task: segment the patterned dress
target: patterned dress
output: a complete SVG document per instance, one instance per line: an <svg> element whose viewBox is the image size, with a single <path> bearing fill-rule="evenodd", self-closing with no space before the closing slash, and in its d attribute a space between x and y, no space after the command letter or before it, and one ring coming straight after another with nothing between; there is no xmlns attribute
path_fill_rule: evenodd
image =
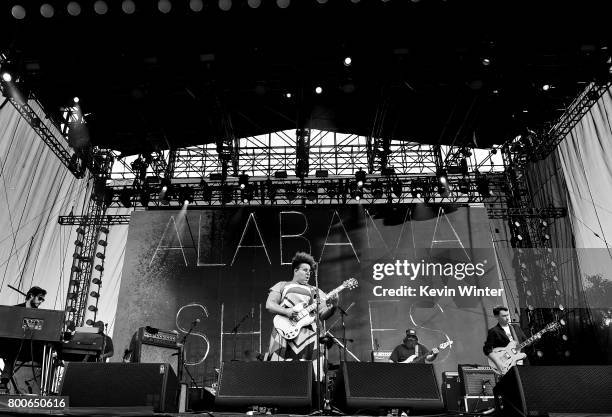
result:
<svg viewBox="0 0 612 417"><path fill-rule="evenodd" d="M296 338L288 341L280 336L275 328L272 331L269 348L265 359L269 361L279 361L304 360L315 361L317 358L317 342L316 321L310 325L302 327ZM300 303L306 302L306 306L314 302L314 291L309 287L291 281L289 282L280 282L271 287L270 292L276 292L280 293L281 297L280 305L288 308ZM325 293L319 291L322 303L325 307ZM314 369L316 373L316 365Z"/></svg>

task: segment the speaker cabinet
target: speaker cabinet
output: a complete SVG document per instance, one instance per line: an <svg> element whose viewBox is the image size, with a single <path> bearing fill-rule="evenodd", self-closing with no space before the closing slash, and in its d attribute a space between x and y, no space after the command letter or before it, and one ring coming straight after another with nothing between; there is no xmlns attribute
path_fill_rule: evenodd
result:
<svg viewBox="0 0 612 417"><path fill-rule="evenodd" d="M219 390L214 403L220 406L249 406L254 405L299 408L310 407L312 402L313 367L311 361L267 362L243 362L231 361L222 364L219 382Z"/></svg>
<svg viewBox="0 0 612 417"><path fill-rule="evenodd" d="M400 408L406 408L415 410L438 411L443 410L443 404L432 364L408 364L353 362L343 362L342 367L342 372L337 381L335 396L340 406L349 409Z"/></svg>
<svg viewBox="0 0 612 417"><path fill-rule="evenodd" d="M457 412L461 411L461 399L462 401L460 382L458 372L443 372L442 375L442 389L441 389L445 410L449 412Z"/></svg>
<svg viewBox="0 0 612 417"><path fill-rule="evenodd" d="M152 364L134 363L94 363L68 362L65 369L60 388L60 395L70 396L70 407L146 407L151 406L155 412L177 412L176 404L178 384L177 378L169 364L165 363Z"/></svg>
<svg viewBox="0 0 612 417"><path fill-rule="evenodd" d="M505 416L512 417L517 416L541 416L551 413L610 413L612 409L612 397L610 389L612 385L612 366L515 366L505 375L501 378L494 390L496 401L496 408Z"/></svg>

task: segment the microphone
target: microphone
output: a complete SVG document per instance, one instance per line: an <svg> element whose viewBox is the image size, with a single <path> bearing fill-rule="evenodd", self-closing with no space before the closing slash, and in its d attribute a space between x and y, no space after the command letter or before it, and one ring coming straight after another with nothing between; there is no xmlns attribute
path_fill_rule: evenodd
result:
<svg viewBox="0 0 612 417"><path fill-rule="evenodd" d="M198 325L200 323L201 319L199 318L195 319L192 323L192 327L194 327Z"/></svg>
<svg viewBox="0 0 612 417"><path fill-rule="evenodd" d="M254 319L254 307L251 307L251 311L250 315L251 319Z"/></svg>
<svg viewBox="0 0 612 417"><path fill-rule="evenodd" d="M375 346L375 350L380 350L380 346L379 342L377 338L374 339Z"/></svg>

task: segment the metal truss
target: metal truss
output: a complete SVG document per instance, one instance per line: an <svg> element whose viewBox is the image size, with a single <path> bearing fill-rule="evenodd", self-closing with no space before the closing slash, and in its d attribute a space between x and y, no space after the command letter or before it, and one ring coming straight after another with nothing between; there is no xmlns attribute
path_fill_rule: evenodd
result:
<svg viewBox="0 0 612 417"><path fill-rule="evenodd" d="M551 124L551 126L540 132L529 131L522 135L508 142L504 145L512 154L516 164L523 166L529 161L542 160L552 153L593 106L612 85L612 81L607 81L603 82L595 82L588 84L584 90L578 95L558 120Z"/></svg>
<svg viewBox="0 0 612 417"><path fill-rule="evenodd" d="M31 100L36 102L37 106L42 109L42 105L37 100L31 92L27 97L22 97L15 84L9 84L4 82L0 82L0 89L2 93L36 133L58 158L63 165L67 167L76 178L83 178L85 174L86 163L68 148L66 140L59 133L59 129L47 117L43 120L27 101ZM58 134L53 133L57 130Z"/></svg>
<svg viewBox="0 0 612 417"><path fill-rule="evenodd" d="M368 175L362 187L358 187L354 176L338 176L323 178L302 179L295 177L282 179L250 178L246 187L241 190L238 181L202 181L198 179L175 179L167 186L167 190L163 192L161 184L152 185L144 191L136 187L127 179L123 184L116 182L108 187L112 192L111 207L182 207L187 200L190 206L261 205L302 205L410 203L455 204L486 203L492 207L498 207L505 204L506 196L506 177L502 172L467 176L449 174L446 184L442 186L436 175L396 175L390 176ZM68 221L67 216L63 216L64 221Z"/></svg>
<svg viewBox="0 0 612 417"><path fill-rule="evenodd" d="M390 172L371 168L371 138L357 135L311 130L308 154L308 172L306 177L314 177L318 171L326 171L329 176L350 176L360 169L366 170L371 174L382 174ZM244 172L252 177L274 177L277 172L285 172L289 176L293 176L296 166L296 150L298 146L298 136L295 129L240 139L237 146L236 163L238 173ZM156 158L164 163L168 168L163 172L149 168L146 175L168 178L209 178L211 174L223 177L224 167L224 160L219 154L217 144L203 145L177 149ZM436 146L398 140L390 141L389 150L386 160L387 168L400 175L434 175L440 167L436 154ZM468 172L499 172L505 170L500 152L483 149L470 149L470 156L464 158ZM112 178L117 180L136 179L138 176L131 167L130 158L121 158L113 169ZM442 158L452 151L451 147L439 145ZM460 164L452 162L456 165L448 165L448 171L460 172Z"/></svg>
<svg viewBox="0 0 612 417"><path fill-rule="evenodd" d="M552 219L566 217L567 215L567 209L558 207L534 208L536 207L517 207L507 208L491 207L487 209L489 218L494 219L510 219L514 218L545 219Z"/></svg>
<svg viewBox="0 0 612 417"><path fill-rule="evenodd" d="M89 215L64 215L59 217L58 223L61 225L88 225L97 224L101 222L108 226L117 225L128 225L130 220L130 215L105 215L103 219L87 216Z"/></svg>

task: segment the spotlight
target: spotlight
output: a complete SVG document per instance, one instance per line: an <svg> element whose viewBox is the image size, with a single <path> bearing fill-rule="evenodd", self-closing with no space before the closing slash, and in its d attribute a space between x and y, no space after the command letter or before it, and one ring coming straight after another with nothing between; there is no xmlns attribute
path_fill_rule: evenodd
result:
<svg viewBox="0 0 612 417"><path fill-rule="evenodd" d="M318 189L316 185L311 185L307 187L306 192L306 196L309 201L314 201L317 199L318 193Z"/></svg>
<svg viewBox="0 0 612 417"><path fill-rule="evenodd" d="M248 203L252 200L253 196L253 188L252 186L247 184L241 190L241 199L244 204Z"/></svg>
<svg viewBox="0 0 612 417"><path fill-rule="evenodd" d="M68 2L67 8L68 14L70 14L72 16L78 16L81 12L81 8L80 4L74 1L73 1L69 3Z"/></svg>
<svg viewBox="0 0 612 417"><path fill-rule="evenodd" d="M100 296L100 294L98 292L94 291L93 290L90 294L91 297L95 298L99 298Z"/></svg>
<svg viewBox="0 0 612 417"><path fill-rule="evenodd" d="M142 206L144 207L148 207L150 201L150 197L148 192L146 191L142 191L139 196L139 200Z"/></svg>
<svg viewBox="0 0 612 417"><path fill-rule="evenodd" d="M482 65L487 66L489 66L491 64L491 60L490 59L485 57L486 58L483 58L481 62L482 62Z"/></svg>
<svg viewBox="0 0 612 417"><path fill-rule="evenodd" d="M476 179L476 184L478 193L483 197L490 197L491 195L489 187L489 181L486 177L482 176L481 176Z"/></svg>
<svg viewBox="0 0 612 417"><path fill-rule="evenodd" d="M2 74L2 80L6 82L11 82L12 80L12 74L7 71L3 71Z"/></svg>
<svg viewBox="0 0 612 417"><path fill-rule="evenodd" d="M96 270L100 272L102 272L104 269L105 268L101 265L97 265L95 266L95 270Z"/></svg>
<svg viewBox="0 0 612 417"><path fill-rule="evenodd" d="M295 184L287 184L285 187L285 194L287 199L291 201L297 198L297 185Z"/></svg>
<svg viewBox="0 0 612 417"><path fill-rule="evenodd" d="M267 195L268 197L271 201L275 200L277 193L277 186L273 183L271 179L267 178L269 179L266 182Z"/></svg>
<svg viewBox="0 0 612 417"><path fill-rule="evenodd" d="M287 92L285 95L286 98L289 99L293 96L292 95L290 92Z"/></svg>
<svg viewBox="0 0 612 417"><path fill-rule="evenodd" d="M98 242L98 245L105 247L107 246L107 241L102 239L101 238Z"/></svg>
<svg viewBox="0 0 612 417"><path fill-rule="evenodd" d="M163 13L166 14L170 12L172 7L172 5L170 1L168 0L160 0L158 3L158 10Z"/></svg>
<svg viewBox="0 0 612 417"><path fill-rule="evenodd" d="M231 186L226 184L227 185L224 185L221 191L221 193L220 200L222 204L226 204L231 202L233 199L234 190Z"/></svg>
<svg viewBox="0 0 612 417"><path fill-rule="evenodd" d="M289 7L290 3L290 0L277 0L276 2L278 7L283 9Z"/></svg>
<svg viewBox="0 0 612 417"><path fill-rule="evenodd" d="M249 177L244 170L240 176L239 174L239 187L241 190L245 189L248 184L249 178Z"/></svg>
<svg viewBox="0 0 612 417"><path fill-rule="evenodd" d="M392 186L393 193L395 194L397 198L400 198L402 195L403 189L403 185L401 180L397 179L393 181Z"/></svg>
<svg viewBox="0 0 612 417"><path fill-rule="evenodd" d="M438 181L441 185L446 186L448 181L447 178L447 174L445 170L441 169L437 172Z"/></svg>
<svg viewBox="0 0 612 417"><path fill-rule="evenodd" d="M334 198L336 194L337 189L334 183L328 183L328 185L326 187L326 193L329 198Z"/></svg>
<svg viewBox="0 0 612 417"><path fill-rule="evenodd" d="M94 3L94 9L97 14L102 15L106 14L108 11L108 7L105 1L101 0L99 0Z"/></svg>
<svg viewBox="0 0 612 417"><path fill-rule="evenodd" d="M375 180L372 184L371 186L372 190L372 195L375 199L379 199L383 197L383 187L381 182L377 180Z"/></svg>
<svg viewBox="0 0 612 417"><path fill-rule="evenodd" d="M92 319L88 319L86 322L87 325L92 326L93 326L94 322Z"/></svg>
<svg viewBox="0 0 612 417"><path fill-rule="evenodd" d="M362 188L366 179L366 172L361 169L359 169L359 170L355 172L355 176L357 187Z"/></svg>
<svg viewBox="0 0 612 417"><path fill-rule="evenodd" d="M543 92L544 91L548 91L551 87L552 86L548 84L544 84L542 87Z"/></svg>
<svg viewBox="0 0 612 417"><path fill-rule="evenodd" d="M179 193L178 197L179 201L186 205L193 203L194 199L194 193L192 189L187 187L186 187L179 189Z"/></svg>
<svg viewBox="0 0 612 417"><path fill-rule="evenodd" d="M107 227L103 226L101 227L100 227L99 231L103 233L108 234L110 230Z"/></svg>
<svg viewBox="0 0 612 417"><path fill-rule="evenodd" d="M315 89L315 93L320 95L321 93L322 95L323 90L321 86L317 86Z"/></svg>
<svg viewBox="0 0 612 417"><path fill-rule="evenodd" d="M345 64L343 65L347 67L351 66L352 62L352 58L350 56L346 56L348 57L345 57L343 63Z"/></svg>
<svg viewBox="0 0 612 417"><path fill-rule="evenodd" d="M469 183L467 179L465 178L461 178L458 183L458 187L459 191L463 194L468 194L470 189Z"/></svg>
<svg viewBox="0 0 612 417"><path fill-rule="evenodd" d="M132 207L131 199L132 197L132 193L129 189L125 188L123 188L121 192L119 194L119 200L124 207L128 208Z"/></svg>
<svg viewBox="0 0 612 417"><path fill-rule="evenodd" d="M232 5L232 0L219 0L218 5L220 9L224 11L228 11L231 9Z"/></svg>
<svg viewBox="0 0 612 417"><path fill-rule="evenodd" d="M200 186L202 190L202 196L203 200L208 202L210 203L212 199L212 190L211 188L203 178L200 183Z"/></svg>
<svg viewBox="0 0 612 417"><path fill-rule="evenodd" d="M249 6L249 7L254 8L258 8L261 4L261 0L248 0L247 2Z"/></svg>
<svg viewBox="0 0 612 417"><path fill-rule="evenodd" d="M95 285L101 285L102 282L100 278L94 278L93 280L92 278L92 283Z"/></svg>
<svg viewBox="0 0 612 417"><path fill-rule="evenodd" d="M132 14L135 12L136 8L136 7L135 3L131 0L124 0L121 6L124 13L128 14Z"/></svg>
<svg viewBox="0 0 612 417"><path fill-rule="evenodd" d="M89 311L96 312L98 311L98 308L96 306L92 305L91 304L88 308Z"/></svg>

